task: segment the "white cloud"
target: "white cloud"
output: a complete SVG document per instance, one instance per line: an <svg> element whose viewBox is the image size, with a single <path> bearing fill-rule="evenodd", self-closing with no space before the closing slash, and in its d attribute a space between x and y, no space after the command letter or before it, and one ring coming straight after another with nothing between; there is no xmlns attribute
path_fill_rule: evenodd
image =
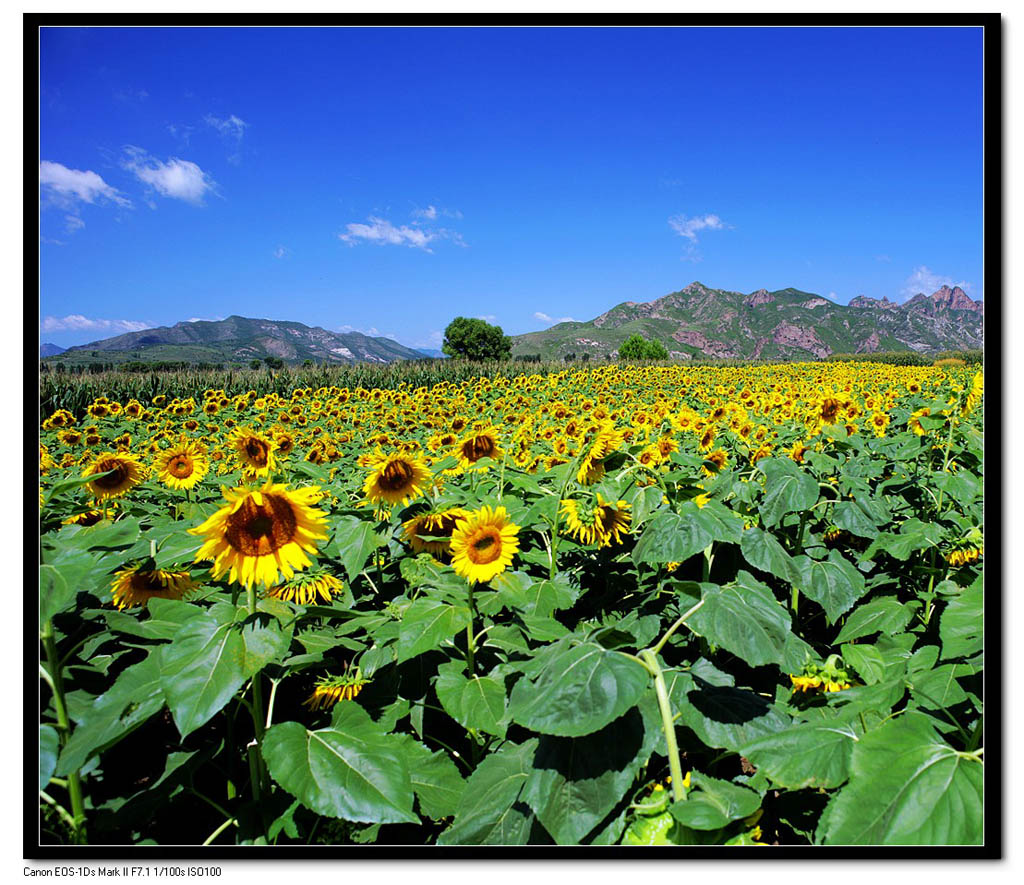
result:
<svg viewBox="0 0 1024 885"><path fill-rule="evenodd" d="M360 242L371 242L380 245L401 245L422 250L431 254L430 243L441 240L450 240L458 245L465 245L460 235L456 232L445 229L426 229L419 226L402 225L397 227L388 220L373 216L369 216L368 223L350 223L346 225L346 233L338 234L340 240L352 246L356 245Z"/></svg>
<svg viewBox="0 0 1024 885"><path fill-rule="evenodd" d="M697 241L697 232L703 230L720 230L730 227L716 215L712 214L688 218L684 215L673 216L668 219L669 226L681 236L690 240L694 245Z"/></svg>
<svg viewBox="0 0 1024 885"><path fill-rule="evenodd" d="M282 259L290 254L290 250L283 246L280 245L274 249L272 253L273 257L277 259Z"/></svg>
<svg viewBox="0 0 1024 885"><path fill-rule="evenodd" d="M571 317L554 318L541 311L534 312L533 317L538 320L549 323L575 322L575 320Z"/></svg>
<svg viewBox="0 0 1024 885"><path fill-rule="evenodd" d="M86 226L84 221L79 217L75 215L65 215L65 229L67 233L74 233Z"/></svg>
<svg viewBox="0 0 1024 885"><path fill-rule="evenodd" d="M972 285L965 281L954 282L953 278L933 272L926 266L922 265L915 268L911 274L906 280L901 293L904 299L908 299L919 293L930 295L944 285L952 287L958 286L966 291L970 291Z"/></svg>
<svg viewBox="0 0 1024 885"><path fill-rule="evenodd" d="M374 326L366 328L355 327L355 326L348 324L340 326L338 330L344 333L353 332L357 332L370 337L393 337L391 336L385 336Z"/></svg>
<svg viewBox="0 0 1024 885"><path fill-rule="evenodd" d="M414 210L413 216L433 220L438 217L438 211L436 207L431 205L425 209L419 210L421 209Z"/></svg>
<svg viewBox="0 0 1024 885"><path fill-rule="evenodd" d="M498 318L494 315L480 315L475 318L488 322L492 322Z"/></svg>
<svg viewBox="0 0 1024 885"><path fill-rule="evenodd" d="M204 121L219 132L222 136L240 142L248 125L245 121L233 114L225 119L220 119L211 114L204 115Z"/></svg>
<svg viewBox="0 0 1024 885"><path fill-rule="evenodd" d="M122 161L123 168L133 172L139 179L161 195L202 206L203 197L207 192L215 189L216 185L212 178L193 162L172 157L165 163L151 156L144 150L130 145L125 148L126 156Z"/></svg>
<svg viewBox="0 0 1024 885"><path fill-rule="evenodd" d="M138 331L154 327L152 323L142 321L119 319L99 319L89 318L82 315L70 315L63 317L46 316L41 323L41 330L45 332L64 331L103 331L119 333Z"/></svg>
<svg viewBox="0 0 1024 885"><path fill-rule="evenodd" d="M133 204L116 189L105 182L100 175L92 171L84 171L68 168L59 163L43 160L40 164L39 170L41 187L53 203L70 210L80 203L92 204L110 202L125 208L130 208Z"/></svg>
<svg viewBox="0 0 1024 885"><path fill-rule="evenodd" d="M189 147L191 133L194 131L194 127L180 125L168 124L166 128L173 137L181 142L185 147Z"/></svg>
<svg viewBox="0 0 1024 885"><path fill-rule="evenodd" d="M217 316L210 318L195 317L191 317L186 321L190 323L197 322L217 322L221 321L226 318L222 316Z"/></svg>

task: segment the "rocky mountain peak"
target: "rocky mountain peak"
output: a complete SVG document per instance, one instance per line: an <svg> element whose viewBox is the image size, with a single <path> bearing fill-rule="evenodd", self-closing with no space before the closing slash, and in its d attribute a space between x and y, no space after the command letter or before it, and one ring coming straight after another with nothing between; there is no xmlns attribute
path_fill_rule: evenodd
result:
<svg viewBox="0 0 1024 885"><path fill-rule="evenodd" d="M746 296L742 301L745 306L755 307L762 304L772 303L776 299L766 289L762 288Z"/></svg>

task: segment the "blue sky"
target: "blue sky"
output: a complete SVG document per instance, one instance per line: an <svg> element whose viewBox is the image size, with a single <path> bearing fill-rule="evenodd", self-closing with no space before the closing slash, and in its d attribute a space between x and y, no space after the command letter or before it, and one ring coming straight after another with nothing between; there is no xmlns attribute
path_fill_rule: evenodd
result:
<svg viewBox="0 0 1024 885"><path fill-rule="evenodd" d="M743 292L792 286L846 302L858 293L900 300L949 282L982 299L982 35L980 29L135 29L44 29L41 42L40 173L41 339L67 346L155 325L240 314L385 335L414 346L439 347L441 332L454 315L482 316L512 334L541 329L562 318L590 319L624 300L649 301L694 281Z"/></svg>

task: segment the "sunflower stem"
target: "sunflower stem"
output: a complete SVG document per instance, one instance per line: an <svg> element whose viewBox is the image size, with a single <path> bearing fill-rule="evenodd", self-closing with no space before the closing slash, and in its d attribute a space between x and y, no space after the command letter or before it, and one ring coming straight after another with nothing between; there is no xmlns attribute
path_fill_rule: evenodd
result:
<svg viewBox="0 0 1024 885"><path fill-rule="evenodd" d="M472 583L467 582L468 588L468 597L470 613L470 621L466 628L467 648L467 671L469 676L473 677L475 673L475 643L474 636L475 606L473 588Z"/></svg>
<svg viewBox="0 0 1024 885"><path fill-rule="evenodd" d="M663 674L658 663L654 652L650 649L645 649L639 654L653 674L655 689L665 735L667 753L672 779L673 797L675 801L683 801L687 799L683 783L683 775L676 738L674 720L671 711L671 706Z"/></svg>
<svg viewBox="0 0 1024 885"><path fill-rule="evenodd" d="M51 619L47 619L43 625L40 635L47 661L49 676L47 681L52 689L57 720L57 730L61 747L65 746L70 736L70 722L67 712L61 668ZM80 772L76 769L68 775L67 783L72 809L72 828L73 838L76 844L86 843L85 820L86 820Z"/></svg>
<svg viewBox="0 0 1024 885"><path fill-rule="evenodd" d="M263 791L266 781L266 774L261 755L261 749L264 733L264 721L261 676L261 672L257 671L252 678L251 688L252 696L252 705L250 709L254 727L254 744L249 746L250 758L250 765L253 770L253 793L256 800ZM247 588L248 606L251 615L255 615L257 611L257 602L255 586L251 585Z"/></svg>

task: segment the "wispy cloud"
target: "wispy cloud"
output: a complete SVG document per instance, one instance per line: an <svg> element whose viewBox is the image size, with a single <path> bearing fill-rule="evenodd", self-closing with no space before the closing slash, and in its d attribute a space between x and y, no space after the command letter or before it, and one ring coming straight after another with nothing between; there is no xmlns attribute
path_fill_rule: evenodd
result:
<svg viewBox="0 0 1024 885"><path fill-rule="evenodd" d="M537 310L532 316L536 319L544 322L551 323L574 322L576 321L571 317L554 318L545 313Z"/></svg>
<svg viewBox="0 0 1024 885"><path fill-rule="evenodd" d="M85 171L69 168L59 163L43 160L39 166L40 186L46 199L52 204L68 210L75 210L81 203L94 204L111 203L124 208L131 208L132 202L115 188L105 182L100 175L90 170Z"/></svg>
<svg viewBox="0 0 1024 885"><path fill-rule="evenodd" d="M216 182L196 164L190 161L172 157L165 162L152 157L143 149L127 145L124 150L126 156L122 159L121 166L134 173L138 179L162 196L180 200L199 206L203 204L203 197L207 192L215 191Z"/></svg>
<svg viewBox="0 0 1024 885"><path fill-rule="evenodd" d="M674 231L696 245L698 231L707 230L721 230L726 229L730 226L725 223L714 213L689 218L683 214L668 218L668 224Z"/></svg>
<svg viewBox="0 0 1024 885"><path fill-rule="evenodd" d="M366 223L347 223L346 232L338 235L339 239L352 247L363 241L380 245L396 245L419 249L432 254L430 244L439 241L448 240L460 245L466 245L459 233L443 228L426 228L417 224L396 226L386 219L370 215Z"/></svg>
<svg viewBox="0 0 1024 885"><path fill-rule="evenodd" d="M479 315L475 318L488 322L492 322L497 319L496 315Z"/></svg>
<svg viewBox="0 0 1024 885"><path fill-rule="evenodd" d="M953 278L934 272L926 266L922 265L915 268L911 274L905 281L904 286L901 292L904 300L908 299L919 293L930 295L944 285L952 287L957 286L969 292L973 285L966 281L954 282Z"/></svg>
<svg viewBox="0 0 1024 885"><path fill-rule="evenodd" d="M191 323L196 322L217 322L221 321L226 318L222 316L217 316L215 317L206 318L198 317L191 317L186 321Z"/></svg>
<svg viewBox="0 0 1024 885"><path fill-rule="evenodd" d="M435 220L439 217L445 217L460 220L464 217L462 212L456 209L442 208L433 205L429 205L424 209L416 209L411 213L412 217L427 220Z"/></svg>
<svg viewBox="0 0 1024 885"><path fill-rule="evenodd" d="M70 214L65 216L65 229L67 233L72 234L85 227L85 223L79 216Z"/></svg>
<svg viewBox="0 0 1024 885"><path fill-rule="evenodd" d="M355 326L348 324L338 327L338 331L343 333L354 332L360 333L369 337L383 337L393 339L397 338L394 332L382 332L374 326L366 328L355 327Z"/></svg>
<svg viewBox="0 0 1024 885"><path fill-rule="evenodd" d="M185 147L189 147L191 134L195 131L194 127L182 125L168 124L166 127L167 131L180 143Z"/></svg>
<svg viewBox="0 0 1024 885"><path fill-rule="evenodd" d="M46 316L41 323L41 330L45 332L66 331L98 331L122 333L154 328L152 323L142 321L122 319L105 319L91 318L80 315L70 315L63 317Z"/></svg>
<svg viewBox="0 0 1024 885"><path fill-rule="evenodd" d="M243 137L248 124L234 114L229 115L227 118L221 119L211 114L206 114L203 119L207 124L215 129L224 137L232 140L239 143Z"/></svg>
<svg viewBox="0 0 1024 885"><path fill-rule="evenodd" d="M284 245L280 245L275 248L271 254L276 259L283 259L290 254L290 250L283 246Z"/></svg>

